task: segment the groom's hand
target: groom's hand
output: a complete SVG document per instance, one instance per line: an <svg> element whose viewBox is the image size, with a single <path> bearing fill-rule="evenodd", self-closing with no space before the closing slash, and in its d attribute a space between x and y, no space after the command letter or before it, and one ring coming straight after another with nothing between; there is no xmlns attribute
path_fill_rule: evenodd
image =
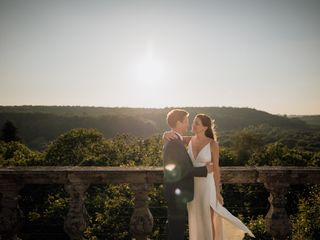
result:
<svg viewBox="0 0 320 240"><path fill-rule="evenodd" d="M210 162L206 165L207 169L208 174L209 173L213 172L213 164L214 163Z"/></svg>

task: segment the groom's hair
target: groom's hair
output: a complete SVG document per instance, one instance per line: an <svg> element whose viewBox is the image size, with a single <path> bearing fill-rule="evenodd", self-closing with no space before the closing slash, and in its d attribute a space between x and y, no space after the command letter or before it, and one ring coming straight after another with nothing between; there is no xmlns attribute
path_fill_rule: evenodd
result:
<svg viewBox="0 0 320 240"><path fill-rule="evenodd" d="M167 115L167 123L171 128L175 128L178 121L182 122L183 121L185 117L189 116L189 113L187 111L180 109L172 109Z"/></svg>

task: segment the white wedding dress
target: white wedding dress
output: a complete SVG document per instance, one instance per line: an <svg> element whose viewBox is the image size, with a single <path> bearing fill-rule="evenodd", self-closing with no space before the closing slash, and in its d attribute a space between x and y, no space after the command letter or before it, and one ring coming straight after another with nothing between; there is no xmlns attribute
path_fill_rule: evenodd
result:
<svg viewBox="0 0 320 240"><path fill-rule="evenodd" d="M206 177L194 177L194 199L187 203L189 228L189 240L242 240L246 232L252 237L255 237L252 233L238 218L234 216L216 200L216 194L215 183L213 173L209 173ZM194 166L199 167L204 166L211 161L211 152L210 143L209 143L201 149L196 158L193 155L191 140L188 146L188 154L189 154ZM210 207L214 210L214 233L213 235Z"/></svg>

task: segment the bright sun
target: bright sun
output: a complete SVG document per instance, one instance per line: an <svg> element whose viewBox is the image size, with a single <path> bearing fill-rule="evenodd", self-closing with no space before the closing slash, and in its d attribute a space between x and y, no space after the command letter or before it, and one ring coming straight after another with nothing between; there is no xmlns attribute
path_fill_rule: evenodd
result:
<svg viewBox="0 0 320 240"><path fill-rule="evenodd" d="M168 71L168 63L162 57L149 42L144 52L142 52L140 56L136 57L135 62L131 65L131 69L129 78L135 86L133 86L135 90L131 89L136 93L134 100L138 105L142 105L145 107L163 107L164 102L167 98L169 72Z"/></svg>
<svg viewBox="0 0 320 240"><path fill-rule="evenodd" d="M160 87L164 85L165 71L164 65L155 54L152 46L149 46L145 55L144 55L138 59L134 67L134 77L136 81L141 87L146 88L153 88Z"/></svg>
<svg viewBox="0 0 320 240"><path fill-rule="evenodd" d="M160 80L163 75L163 68L161 64L155 59L151 57L146 57L139 62L137 66L137 76L140 81L145 84L151 83L154 84Z"/></svg>

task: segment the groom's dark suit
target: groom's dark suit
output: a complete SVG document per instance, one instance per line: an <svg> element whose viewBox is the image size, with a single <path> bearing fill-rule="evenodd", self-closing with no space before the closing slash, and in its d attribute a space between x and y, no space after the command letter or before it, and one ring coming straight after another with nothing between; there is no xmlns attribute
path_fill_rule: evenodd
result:
<svg viewBox="0 0 320 240"><path fill-rule="evenodd" d="M189 156L183 143L180 138L166 142L164 146L163 151L164 177L164 195L168 205L168 240L183 240L185 230L187 215L187 202L192 201L194 196L194 177L207 177L207 170L206 166L202 167L193 167L193 164Z"/></svg>

